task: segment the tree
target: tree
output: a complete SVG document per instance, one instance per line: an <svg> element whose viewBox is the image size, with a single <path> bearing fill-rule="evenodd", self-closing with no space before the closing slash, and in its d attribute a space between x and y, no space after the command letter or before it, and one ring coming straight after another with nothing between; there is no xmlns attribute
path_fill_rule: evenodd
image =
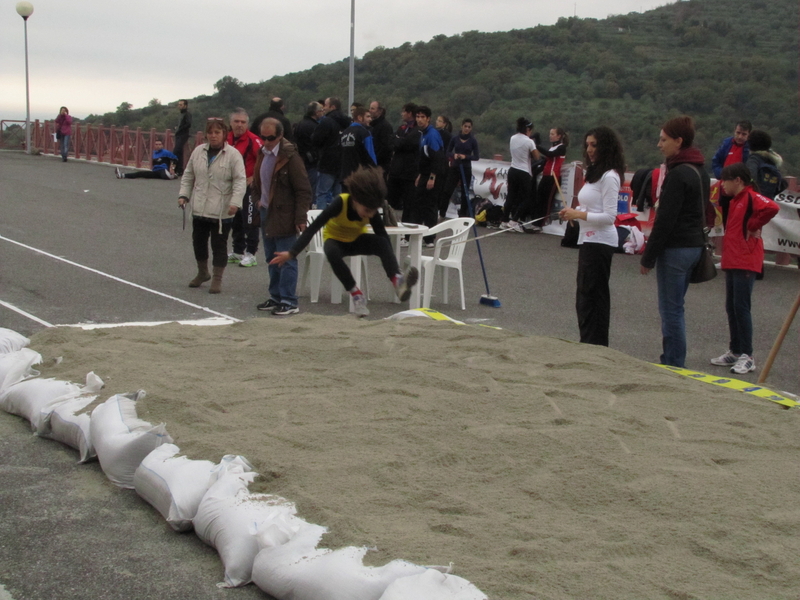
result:
<svg viewBox="0 0 800 600"><path fill-rule="evenodd" d="M229 76L224 76L213 85L217 91L219 99L224 105L237 106L242 103L243 95L243 87L241 82L236 78Z"/></svg>

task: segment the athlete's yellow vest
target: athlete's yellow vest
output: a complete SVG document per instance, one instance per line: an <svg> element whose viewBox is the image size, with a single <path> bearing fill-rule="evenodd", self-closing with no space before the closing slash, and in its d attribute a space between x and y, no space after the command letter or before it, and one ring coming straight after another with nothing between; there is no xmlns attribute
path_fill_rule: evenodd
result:
<svg viewBox="0 0 800 600"><path fill-rule="evenodd" d="M327 221L323 229L323 240L332 239L343 242L353 242L361 235L367 232L366 228L369 223L369 219L362 219L358 221L352 221L347 218L349 199L349 194L340 194L343 203L343 207L341 212Z"/></svg>

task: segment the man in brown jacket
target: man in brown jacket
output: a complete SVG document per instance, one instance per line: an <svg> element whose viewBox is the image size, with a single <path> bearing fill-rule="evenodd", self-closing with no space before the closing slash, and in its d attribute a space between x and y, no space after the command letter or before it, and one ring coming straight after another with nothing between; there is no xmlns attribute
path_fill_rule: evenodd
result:
<svg viewBox="0 0 800 600"><path fill-rule="evenodd" d="M252 185L252 197L259 199L263 246L268 264L277 252L288 251L296 240L296 236L306 228L307 214L312 198L312 192L302 158L294 145L285 139L283 125L276 118L266 118L261 124L260 131L264 144L256 161ZM299 312L296 290L298 275L298 262L294 259L279 265L268 265L269 275L269 298L257 306L258 310L269 311L274 315L291 315Z"/></svg>

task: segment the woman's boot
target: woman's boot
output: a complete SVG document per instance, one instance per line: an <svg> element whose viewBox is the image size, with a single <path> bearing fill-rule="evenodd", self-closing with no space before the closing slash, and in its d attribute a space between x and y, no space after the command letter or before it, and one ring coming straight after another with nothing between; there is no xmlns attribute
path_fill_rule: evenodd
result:
<svg viewBox="0 0 800 600"><path fill-rule="evenodd" d="M189 282L189 287L195 288L200 286L203 282L207 281L212 278L208 270L208 260L202 261L197 260L197 264L198 268L198 272L194 279Z"/></svg>
<svg viewBox="0 0 800 600"><path fill-rule="evenodd" d="M210 294L217 294L221 292L221 288L222 278L225 267L221 267L213 266L213 275L211 279L211 285L209 291Z"/></svg>

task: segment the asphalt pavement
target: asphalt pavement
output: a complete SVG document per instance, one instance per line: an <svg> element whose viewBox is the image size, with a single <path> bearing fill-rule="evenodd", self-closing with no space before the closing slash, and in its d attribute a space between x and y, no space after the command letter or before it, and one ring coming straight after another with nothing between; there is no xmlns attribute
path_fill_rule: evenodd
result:
<svg viewBox="0 0 800 600"><path fill-rule="evenodd" d="M177 206L179 181L115 179L113 166L0 151L0 325L29 336L47 325L182 320L224 316L236 319L277 318L254 308L267 297L267 273L262 253L255 268L227 267L221 295L208 295L208 287L187 288L195 268L191 245L191 223L182 230L182 212ZM223 576L217 555L193 535L173 533L160 516L131 491L120 490L106 481L97 464L76 466L76 453L53 442L32 437L26 421L0 412L0 600L152 598L267 598L255 586L223 591L214 586ZM574 304L577 250L561 247L557 236L504 233L481 240L489 291L501 301L498 309L478 302L487 291L475 243L468 244L464 259L466 310L461 311L456 277L450 279L450 304L443 304L438 273L431 307L459 320L505 328L525 334L579 340ZM613 260L610 347L641 361L657 362L661 344L655 275L640 276L637 257L617 254ZM727 349L724 276L707 283L692 286L687 294L688 368L723 375L726 371L707 362ZM754 345L758 371L738 378L754 382L798 293L798 269L767 266L765 279L756 283L753 299ZM772 389L798 393L798 324L791 327L766 382ZM370 319L386 318L405 307L392 302L391 289L376 258L369 258ZM300 290L300 311L323 315L344 315L347 305L329 303L329 272L326 268L319 303L310 303L307 290Z"/></svg>

